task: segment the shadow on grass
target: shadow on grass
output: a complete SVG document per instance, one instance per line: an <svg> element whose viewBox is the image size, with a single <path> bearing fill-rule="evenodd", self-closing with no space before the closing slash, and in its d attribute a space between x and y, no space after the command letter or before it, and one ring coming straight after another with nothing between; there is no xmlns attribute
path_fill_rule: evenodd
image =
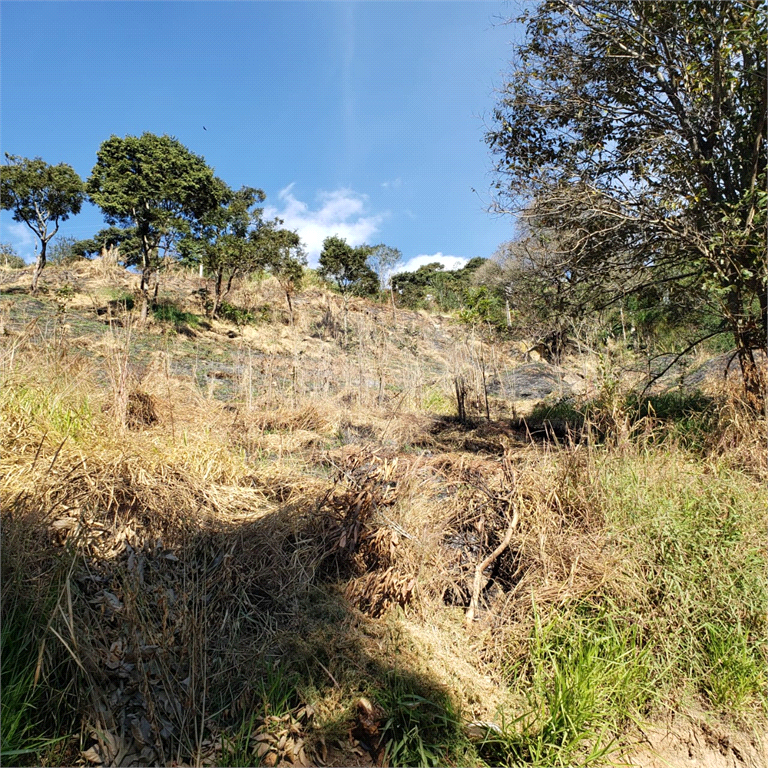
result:
<svg viewBox="0 0 768 768"><path fill-rule="evenodd" d="M218 765L274 765L287 760L296 764L377 765L438 765L459 763L470 746L463 734L460 714L448 691L424 669L393 628L391 611L377 619L354 607L365 599L344 596L354 578L387 568L383 554L373 555L371 545L385 534L375 506L383 488L369 467L349 467L337 480L332 493L237 518L217 516L212 491L193 486L183 476L150 477L131 474L130 464L107 468L92 459L87 469L62 457L40 483L6 503L2 517L4 587L3 626L12 618L10 597L34 606L22 635L32 648L17 694L21 710L34 713L13 749L31 764L68 764L82 750L89 762L120 765L150 765L209 760ZM411 592L393 587L390 603L407 607ZM67 692L54 710L45 702L51 691ZM41 685L32 684L41 643ZM65 748L45 743L69 735ZM41 594L53 595L49 605L40 599Z"/></svg>

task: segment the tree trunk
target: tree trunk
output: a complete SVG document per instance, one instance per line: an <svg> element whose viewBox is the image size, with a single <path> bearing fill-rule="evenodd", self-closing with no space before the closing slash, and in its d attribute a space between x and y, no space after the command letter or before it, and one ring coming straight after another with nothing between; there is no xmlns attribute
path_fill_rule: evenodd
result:
<svg viewBox="0 0 768 768"><path fill-rule="evenodd" d="M291 298L290 290L286 289L285 291L288 305L289 306L290 324L292 328L294 325L294 316Z"/></svg>
<svg viewBox="0 0 768 768"><path fill-rule="evenodd" d="M216 274L216 279L214 285L214 294L213 305L211 313L211 317L215 319L217 315L222 298L222 291L223 273L220 269Z"/></svg>
<svg viewBox="0 0 768 768"><path fill-rule="evenodd" d="M745 396L749 405L757 411L762 411L765 406L765 376L755 361L752 346L741 331L737 330L734 334L743 381Z"/></svg>
<svg viewBox="0 0 768 768"><path fill-rule="evenodd" d="M765 407L765 377L763 373L755 362L753 350L765 346L765 335L754 319L749 317L749 312L744 308L745 300L740 290L735 286L731 286L727 300L727 315L733 334L742 375L745 397L749 406L760 412Z"/></svg>
<svg viewBox="0 0 768 768"><path fill-rule="evenodd" d="M38 287L38 282L43 269L46 263L46 258L47 240L41 240L41 250L37 257L33 273L31 289L33 295L36 294Z"/></svg>
<svg viewBox="0 0 768 768"><path fill-rule="evenodd" d="M151 281L152 271L151 246L147 234L143 232L141 236L142 246L142 270L140 288L142 299L142 305L140 317L140 323L145 324L148 316L149 300L149 286Z"/></svg>
<svg viewBox="0 0 768 768"><path fill-rule="evenodd" d="M149 284L151 280L151 271L146 265L142 271L140 287L142 305L141 306L140 321L142 324L146 323L148 317L149 301Z"/></svg>

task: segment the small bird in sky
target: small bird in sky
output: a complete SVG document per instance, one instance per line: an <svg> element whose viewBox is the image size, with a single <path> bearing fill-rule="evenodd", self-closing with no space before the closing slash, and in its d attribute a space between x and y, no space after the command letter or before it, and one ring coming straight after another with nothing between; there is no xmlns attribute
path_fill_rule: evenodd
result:
<svg viewBox="0 0 768 768"><path fill-rule="evenodd" d="M203 128L203 130L207 131L207 129L204 125Z"/></svg>

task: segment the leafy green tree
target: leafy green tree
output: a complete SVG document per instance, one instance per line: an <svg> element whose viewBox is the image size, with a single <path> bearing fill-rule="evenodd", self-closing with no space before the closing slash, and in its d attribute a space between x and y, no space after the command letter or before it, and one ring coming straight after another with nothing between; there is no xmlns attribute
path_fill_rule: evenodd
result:
<svg viewBox="0 0 768 768"><path fill-rule="evenodd" d="M202 264L204 273L213 278L213 300L210 311L212 317L216 317L221 303L230 291L234 280L259 268L259 248L255 235L263 225L262 218L263 209L256 206L265 200L264 191L246 186L234 192L221 179L216 179L218 205L200 218L188 235L180 240L180 251L184 262Z"/></svg>
<svg viewBox="0 0 768 768"><path fill-rule="evenodd" d="M379 279L367 262L372 250L370 246L366 245L355 247L350 246L344 239L337 236L332 236L325 239L319 261L320 268L318 272L323 278L333 280L345 297L349 295L369 296L378 292Z"/></svg>
<svg viewBox="0 0 768 768"><path fill-rule="evenodd" d="M292 299L293 294L301 287L304 271L307 261L299 235L293 231L278 228L277 224L282 223L278 220L274 226L264 227L259 231L256 240L259 246L259 261L278 281L286 295L292 325L294 317Z"/></svg>
<svg viewBox="0 0 768 768"><path fill-rule="evenodd" d="M71 166L62 163L52 167L40 158L30 159L6 154L7 165L0 167L0 198L3 210L13 210L13 219L26 224L41 242L33 273L31 290L36 293L40 275L46 263L48 244L58 231L60 223L79 212L85 196L82 180Z"/></svg>
<svg viewBox="0 0 768 768"><path fill-rule="evenodd" d="M25 261L18 254L11 243L0 242L0 263L7 269L23 269L26 265Z"/></svg>
<svg viewBox="0 0 768 768"><path fill-rule="evenodd" d="M752 351L766 346L767 313L765 248L766 218L766 57L768 18L758 0L659 2L639 0L547 0L518 19L527 24L527 39L519 48L494 113L494 123L486 138L496 158L496 210L526 216L531 227L562 233L559 254L561 273L571 275L574 289L603 292L603 306L650 285L675 284L682 294L694 295L722 319L721 329L734 338L748 394L760 399L761 386Z"/></svg>
<svg viewBox="0 0 768 768"><path fill-rule="evenodd" d="M444 272L444 267L439 261L420 266L415 272L401 272L392 276L391 281L392 289L401 297L401 301L404 306L415 309L424 306L427 295L436 284L439 278Z"/></svg>
<svg viewBox="0 0 768 768"><path fill-rule="evenodd" d="M393 288L401 297L403 304L412 308L421 308L431 303L444 311L453 311L467 307L466 302L474 273L486 262L483 258L475 257L459 270L445 270L441 262L434 262L420 267L414 272L401 272L392 277Z"/></svg>
<svg viewBox="0 0 768 768"><path fill-rule="evenodd" d="M86 185L87 191L93 203L101 208L108 223L135 229L141 260L142 321L147 320L150 278L160 264L160 248L165 238L181 235L218 205L221 187L216 184L213 172L202 157L194 154L173 137L144 133L141 137L127 136L123 138L113 136L102 144L97 153L97 162Z"/></svg>

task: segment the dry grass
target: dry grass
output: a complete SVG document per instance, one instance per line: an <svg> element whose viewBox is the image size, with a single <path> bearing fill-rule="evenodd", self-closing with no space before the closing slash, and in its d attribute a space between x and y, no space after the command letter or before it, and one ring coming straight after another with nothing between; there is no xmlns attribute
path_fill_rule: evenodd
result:
<svg viewBox="0 0 768 768"><path fill-rule="evenodd" d="M129 324L108 329L102 340L73 345L62 323L27 325L4 337L0 356L3 582L18 601L41 608L33 633L40 650L37 678L53 690L68 677L61 709L82 722L81 748L92 763L156 764L220 762L245 713L259 711L257 728L268 730L263 690L275 662L292 671L293 704L312 704L315 717L277 712L275 722L298 723L308 759L350 764L363 759L349 740L361 694L388 702L407 680L409 694L437 702L443 695L467 721L488 721L522 706L525 676L511 682L510 671L525 669L536 627L574 613L616 606L620 618L639 617L650 644L657 610L648 583L650 529L630 522L632 506L652 510L672 485L711 522L730 509L741 515L741 537L711 556L748 566L755 554L755 508L746 500L765 475L764 423L751 418L731 394L694 454L681 437L658 443L660 424L649 419L612 445L533 443L507 421L484 423L479 377L507 364L503 354L470 337L453 346L447 321L398 311L397 326L382 325L381 309L352 301L346 340L339 336L339 300L315 288L297 305L297 326L260 326L260 342L237 336L226 400L173 369L182 347L158 343L140 365L135 350L150 337ZM503 542L513 507L520 517L508 544L482 575L476 620L466 623L477 564ZM459 374L471 383L473 426L450 419L452 379ZM476 763L481 759L467 741L455 741L445 760ZM275 288L266 282L242 298L257 306ZM741 490L720 509L726 474ZM740 612L739 619L754 632L752 609ZM251 756L256 743L247 735L244 748ZM729 617L726 596L717 616ZM763 599L755 586L752 608Z"/></svg>

